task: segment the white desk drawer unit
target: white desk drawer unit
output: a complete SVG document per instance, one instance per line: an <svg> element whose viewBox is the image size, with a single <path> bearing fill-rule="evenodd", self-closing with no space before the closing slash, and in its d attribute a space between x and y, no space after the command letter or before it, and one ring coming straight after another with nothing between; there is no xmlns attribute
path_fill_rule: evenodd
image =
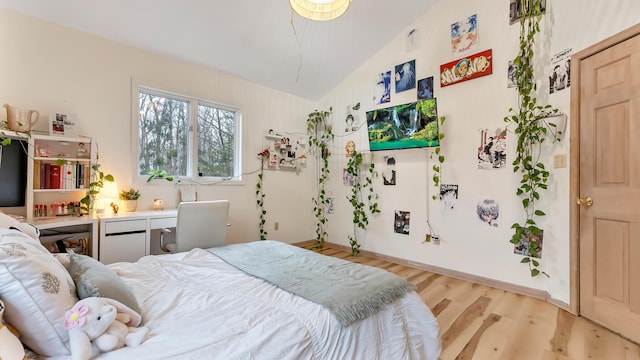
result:
<svg viewBox="0 0 640 360"><path fill-rule="evenodd" d="M124 261L129 262L134 262L146 255L150 255L150 243L151 229L171 228L176 226L176 219L177 213L174 209L166 211L151 211L131 212L107 215L100 217L99 224L99 260L105 264Z"/></svg>
<svg viewBox="0 0 640 360"><path fill-rule="evenodd" d="M146 220L142 219L140 220L128 220L122 221L106 222L105 227L105 235L108 236L114 234L132 232L146 232Z"/></svg>
<svg viewBox="0 0 640 360"><path fill-rule="evenodd" d="M150 229L157 229L172 228L176 228L177 219L174 215L174 217L161 218L157 218L151 219Z"/></svg>

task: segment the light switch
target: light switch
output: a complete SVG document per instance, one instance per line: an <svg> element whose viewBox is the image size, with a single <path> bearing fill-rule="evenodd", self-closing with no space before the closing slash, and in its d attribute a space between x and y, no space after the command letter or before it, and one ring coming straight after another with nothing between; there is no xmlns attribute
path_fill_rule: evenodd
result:
<svg viewBox="0 0 640 360"><path fill-rule="evenodd" d="M566 168L567 166L567 154L558 154L554 155L554 168Z"/></svg>

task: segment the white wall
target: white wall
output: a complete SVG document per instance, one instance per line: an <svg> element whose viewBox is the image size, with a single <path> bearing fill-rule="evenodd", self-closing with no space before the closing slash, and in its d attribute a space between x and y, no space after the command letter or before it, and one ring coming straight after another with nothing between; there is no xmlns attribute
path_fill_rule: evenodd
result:
<svg viewBox="0 0 640 360"><path fill-rule="evenodd" d="M447 117L443 150L447 158L444 171L444 183L460 184L460 198L454 211L444 211L439 204L429 199L433 192L428 151L408 150L375 154L373 159L381 171L383 154L392 154L397 158L398 186L384 187L379 178L376 186L383 212L374 219L367 234L362 239L363 249L548 291L560 301L569 301L569 207L573 202L568 197L569 169L552 169L551 185L541 206L549 215L541 224L545 230L542 266L552 277L532 279L509 243L511 223L522 220L522 208L514 193L518 178L509 170L477 171L475 148L479 129L505 126L502 119L516 102L515 91L506 88L506 65L517 52L518 25L508 26L508 1L480 0L442 0L345 80L318 104L253 84L214 70L134 49L4 10L0 10L0 41L4 50L0 62L0 100L15 106L39 110L44 114L54 111L78 114L80 134L95 138L100 146L103 169L114 174L121 187L135 186L141 190L140 208L151 208L152 199L160 197L171 207L177 204L177 189L169 184L151 185L133 179L130 143L131 78L146 79L175 91L242 108L244 119L243 170L247 172L258 169L257 153L262 150L262 131L272 128L293 133L306 133L306 115L316 108L327 109L333 105L337 133L343 124L347 104L361 102L360 121L364 120L364 112L371 110L372 80L377 73L393 69L394 65L416 58L417 79L433 75L438 83L439 65L460 58L450 52L449 24L478 13L480 43L475 50L493 49L494 71L492 75L443 88L435 87L440 114ZM543 37L538 40L541 73L539 87L544 88L550 56L569 47L576 52L640 21L640 2L626 0L548 0L548 12L543 21ZM265 179L268 237L290 242L314 239L314 221L310 200L315 188L313 164L301 173L268 172ZM232 242L243 242L258 238L255 198L255 173L245 177L245 185L198 187L199 197L209 199L226 198L232 200L230 237ZM330 190L335 200L335 213L329 216L330 241L348 245L347 235L352 231L351 210L345 199L349 190L342 185L341 173L345 162L343 146L346 139L338 136L335 144ZM476 203L485 197L500 200L503 215L500 228L490 228L478 222L475 212ZM411 235L394 234L392 228L394 210L412 211ZM550 96L541 94L541 98L568 114L569 90ZM423 244L427 215L443 242L439 246ZM415 51L405 51L405 33L414 28L419 29L419 43ZM553 154L569 152L568 135L562 143L548 146L543 155L549 161ZM415 93L409 91L398 95L392 93L392 105L415 101ZM356 135L360 151L366 146L366 132ZM508 155L513 156L515 143L511 138ZM280 222L280 231L273 231L274 221ZM46 116L38 127L46 130Z"/></svg>
<svg viewBox="0 0 640 360"><path fill-rule="evenodd" d="M151 209L154 198L163 198L168 208L175 208L178 200L178 188L170 183L146 184L143 178L134 179L131 155L131 82L133 78L179 93L185 94L240 108L243 114L243 172L253 172L261 166L256 154L263 149L263 132L270 128L285 131L306 133L306 115L314 109L316 103L241 80L218 71L142 51L9 11L0 9L0 42L4 49L0 58L0 101L18 107L38 110L43 114L37 128L46 132L48 114L52 112L77 113L79 133L94 138L99 145L102 170L115 176L120 188L136 187L140 189L139 209ZM302 171L298 176L293 172L268 172L265 176L268 237L288 242L307 240L314 237L311 192L313 169ZM258 175L251 173L244 177L244 184L236 186L197 186L199 199L231 199L229 238L233 242L245 242L259 238L255 186ZM273 221L280 222L279 231L274 231ZM5 111L0 111L0 120L6 119Z"/></svg>
<svg viewBox="0 0 640 360"><path fill-rule="evenodd" d="M542 158L551 172L550 186L539 206L549 215L538 223L545 229L541 268L551 276L531 278L527 266L518 263L521 257L513 254L513 246L508 242L512 234L511 224L522 221L524 215L519 198L514 195L520 177L513 174L511 165L516 143L514 136L509 137L507 169L495 170L477 170L476 151L480 128L505 127L503 119L517 102L515 90L506 88L507 61L517 56L519 24L508 25L508 1L482 0L451 0L439 2L321 100L321 109L333 106L336 130L343 127L347 104L361 102L360 119L365 119L365 111L415 101L417 92L392 93L391 103L383 105L373 105L371 99L374 76L406 61L416 59L417 80L434 75L434 82L439 83L439 65L488 49L493 49L493 74L443 88L436 84L434 91L439 113L447 118L443 131L446 135L441 149L446 157L443 177L444 183L459 184L459 199L455 210L444 210L440 202L429 199L436 190L431 181L433 160L428 160L430 150L406 150L374 153L373 160L380 171L384 168L383 155L396 156L397 186L383 186L381 178L376 181L382 212L373 219L368 232L361 240L363 249L546 291L562 302L569 303L569 207L574 203L569 197L569 168L552 169L553 154L569 154L569 133L560 144L545 143ZM548 95L549 60L552 55L571 47L575 53L640 21L640 2L625 0L606 1L600 0L550 0L537 43L538 64L537 71L541 103L549 103L568 115L570 108L570 90ZM346 199L349 190L338 177L346 163L344 155L332 158L332 194L336 199L335 213L329 217L330 241L349 246L347 235L352 232L351 208ZM450 25L473 14L478 15L479 45L462 55L452 54L450 44ZM501 206L501 222L499 228L491 228L479 221L476 214L476 204L484 198L497 199ZM411 211L411 229L409 236L393 233L394 210ZM334 153L344 154L343 143L351 137L357 138L359 150L368 150L365 128L359 135L336 139ZM426 217L441 237L441 246L422 243L427 230ZM405 35L412 29L418 29L418 47L409 52L405 45Z"/></svg>

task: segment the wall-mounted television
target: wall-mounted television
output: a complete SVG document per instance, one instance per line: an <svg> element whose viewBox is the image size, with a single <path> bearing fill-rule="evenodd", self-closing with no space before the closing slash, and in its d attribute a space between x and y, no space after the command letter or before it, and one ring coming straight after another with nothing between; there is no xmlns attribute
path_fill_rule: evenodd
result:
<svg viewBox="0 0 640 360"><path fill-rule="evenodd" d="M9 145L5 146L0 146L0 207L21 207L25 206L25 200L27 176L27 142L13 139Z"/></svg>
<svg viewBox="0 0 640 360"><path fill-rule="evenodd" d="M406 149L412 148L435 147L439 146L439 135L437 109L437 103L435 97L414 102L366 112L370 151Z"/></svg>

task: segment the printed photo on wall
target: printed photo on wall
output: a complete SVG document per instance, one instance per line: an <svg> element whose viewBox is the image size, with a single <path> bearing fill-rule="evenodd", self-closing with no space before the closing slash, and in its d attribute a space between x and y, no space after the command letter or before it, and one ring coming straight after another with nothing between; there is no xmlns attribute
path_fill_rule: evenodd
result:
<svg viewBox="0 0 640 360"><path fill-rule="evenodd" d="M353 105L348 105L345 118L345 133L349 133L352 132L357 131L360 126L358 110L360 109L360 103Z"/></svg>
<svg viewBox="0 0 640 360"><path fill-rule="evenodd" d="M356 149L356 145L355 141L351 140L348 140L345 145L345 157L347 158L351 157L353 153Z"/></svg>
<svg viewBox="0 0 640 360"><path fill-rule="evenodd" d="M499 169L506 168L507 135L506 129L502 128L497 128L495 131L491 132L487 129L480 129L480 141L477 149L478 165L478 169Z"/></svg>
<svg viewBox="0 0 640 360"><path fill-rule="evenodd" d="M479 53L471 55L467 57L444 64L440 66L440 81L442 87L483 76L492 74L492 50L490 49Z"/></svg>
<svg viewBox="0 0 640 360"><path fill-rule="evenodd" d="M516 81L516 70L517 70L516 66L513 62L513 60L509 60L508 62L507 83L507 88L514 88L517 86Z"/></svg>
<svg viewBox="0 0 640 360"><path fill-rule="evenodd" d="M384 156L385 168L382 172L383 184L386 185L396 185L396 169L395 167L396 161L394 156Z"/></svg>
<svg viewBox="0 0 640 360"><path fill-rule="evenodd" d="M49 135L77 136L76 118L75 114L49 113Z"/></svg>
<svg viewBox="0 0 640 360"><path fill-rule="evenodd" d="M544 231L542 229L540 234L536 235L531 234L527 229L527 236L523 239L519 245L514 245L514 254L526 256L531 256L537 258L541 258L542 249L543 241L543 235Z"/></svg>
<svg viewBox="0 0 640 360"><path fill-rule="evenodd" d="M374 82L373 97L373 104L381 104L390 102L391 92L391 71L387 71L377 75Z"/></svg>
<svg viewBox="0 0 640 360"><path fill-rule="evenodd" d="M351 187L355 186L355 179L353 175L348 172L347 168L343 168L343 184L346 186L351 186Z"/></svg>
<svg viewBox="0 0 640 360"><path fill-rule="evenodd" d="M456 205L458 197L458 184L440 184L440 199L445 209L453 209Z"/></svg>
<svg viewBox="0 0 640 360"><path fill-rule="evenodd" d="M402 64L395 66L395 88L397 93L416 88L415 63L415 59Z"/></svg>
<svg viewBox="0 0 640 360"><path fill-rule="evenodd" d="M451 25L451 44L453 53L460 53L465 52L474 47L478 42L477 14L474 14L461 21L456 22Z"/></svg>
<svg viewBox="0 0 640 360"><path fill-rule="evenodd" d="M417 97L419 100L424 99L430 99L434 97L433 88L433 77L429 77L419 80L418 82Z"/></svg>
<svg viewBox="0 0 640 360"><path fill-rule="evenodd" d="M519 21L522 16L523 11L522 10L522 4L521 0L510 0L509 9L509 20L511 25ZM546 11L546 0L540 0L541 12L543 15Z"/></svg>
<svg viewBox="0 0 640 360"><path fill-rule="evenodd" d="M570 57L573 49L567 49L563 51L554 55L551 59L551 68L553 72L549 76L549 90L550 94L563 90L570 87Z"/></svg>
<svg viewBox="0 0 640 360"><path fill-rule="evenodd" d="M394 218L394 232L401 234L409 235L410 231L410 212L406 211L402 211L396 210Z"/></svg>
<svg viewBox="0 0 640 360"><path fill-rule="evenodd" d="M500 218L500 208L498 202L494 200L490 199L486 199L481 201L477 205L477 214L480 221L492 227L498 227Z"/></svg>

